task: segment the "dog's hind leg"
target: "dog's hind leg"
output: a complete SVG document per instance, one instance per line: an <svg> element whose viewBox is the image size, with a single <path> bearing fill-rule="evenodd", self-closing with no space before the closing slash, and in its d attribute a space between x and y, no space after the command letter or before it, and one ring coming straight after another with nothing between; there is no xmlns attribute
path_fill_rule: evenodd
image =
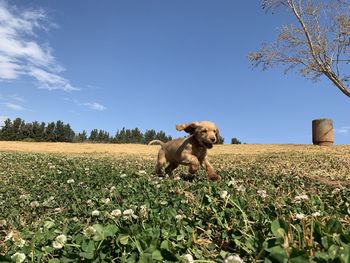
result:
<svg viewBox="0 0 350 263"><path fill-rule="evenodd" d="M160 149L158 153L158 157L156 166L156 170L155 172L157 176L163 176L163 170L162 172L164 165L165 167L166 161L165 153L163 149Z"/></svg>
<svg viewBox="0 0 350 263"><path fill-rule="evenodd" d="M170 176L172 175L173 170L175 170L178 166L178 164L173 163L169 163L169 164L165 169L165 173Z"/></svg>

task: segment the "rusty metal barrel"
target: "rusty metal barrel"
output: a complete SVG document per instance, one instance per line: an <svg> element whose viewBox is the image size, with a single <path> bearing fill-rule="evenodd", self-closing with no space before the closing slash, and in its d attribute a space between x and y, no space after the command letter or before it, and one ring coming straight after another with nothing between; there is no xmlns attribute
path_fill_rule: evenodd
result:
<svg viewBox="0 0 350 263"><path fill-rule="evenodd" d="M325 146L329 146L333 145L334 141L334 137L333 122L331 119L317 119L312 121L312 140L314 145Z"/></svg>

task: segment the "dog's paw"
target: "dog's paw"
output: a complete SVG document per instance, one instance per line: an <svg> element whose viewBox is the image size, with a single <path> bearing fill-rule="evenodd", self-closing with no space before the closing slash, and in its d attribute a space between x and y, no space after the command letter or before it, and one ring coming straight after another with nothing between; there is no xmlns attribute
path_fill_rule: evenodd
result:
<svg viewBox="0 0 350 263"><path fill-rule="evenodd" d="M212 174L208 174L208 176L209 180L214 181L220 181L221 179L221 178L218 174L214 173L210 173Z"/></svg>

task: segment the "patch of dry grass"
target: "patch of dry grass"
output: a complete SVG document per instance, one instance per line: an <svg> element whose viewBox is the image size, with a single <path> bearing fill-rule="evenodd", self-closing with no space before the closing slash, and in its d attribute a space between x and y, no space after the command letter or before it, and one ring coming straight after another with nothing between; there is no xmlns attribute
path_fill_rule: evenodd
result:
<svg viewBox="0 0 350 263"><path fill-rule="evenodd" d="M350 146L344 146L322 147L310 145L246 145L216 145L213 149L209 150L210 159L217 170L222 173L238 169L243 172L249 174L252 170L273 176L288 175L304 176L316 179L328 184L350 186ZM133 144L105 144L75 143L46 143L24 142L0 142L0 151L30 152L41 153L49 153L75 155L86 155L98 158L98 157L127 158L132 156L155 161L160 146L155 145L153 146Z"/></svg>
<svg viewBox="0 0 350 263"><path fill-rule="evenodd" d="M149 156L156 155L160 147L156 145L152 146L137 144L103 144L81 143L57 143L35 142L8 142L0 141L0 151L38 152L39 153L56 153L79 154L108 154L114 156L126 154ZM340 155L350 158L350 145L344 146L322 147L310 145L275 145L271 144L267 145L259 144L246 144L242 145L215 145L213 149L209 150L209 155L220 155L224 154L233 155L252 155L278 153L307 153L311 154L316 153L320 153Z"/></svg>

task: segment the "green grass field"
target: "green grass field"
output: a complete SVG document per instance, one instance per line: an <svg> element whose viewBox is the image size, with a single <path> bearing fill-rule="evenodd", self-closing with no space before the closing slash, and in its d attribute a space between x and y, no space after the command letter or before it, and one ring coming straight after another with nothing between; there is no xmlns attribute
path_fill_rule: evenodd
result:
<svg viewBox="0 0 350 263"><path fill-rule="evenodd" d="M153 176L155 157L131 154L120 157L85 154L76 155L45 153L13 152L0 152L0 262L124 262L345 262L350 262L350 166L348 150L342 153L335 151L311 151L263 152L259 154L213 154L210 159L222 178L220 182L215 183L208 181L203 170L194 178L184 177L186 170L180 167L172 178L160 178Z"/></svg>

